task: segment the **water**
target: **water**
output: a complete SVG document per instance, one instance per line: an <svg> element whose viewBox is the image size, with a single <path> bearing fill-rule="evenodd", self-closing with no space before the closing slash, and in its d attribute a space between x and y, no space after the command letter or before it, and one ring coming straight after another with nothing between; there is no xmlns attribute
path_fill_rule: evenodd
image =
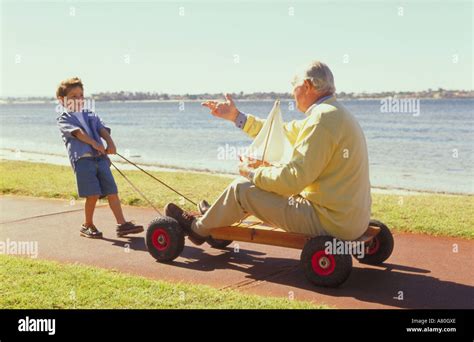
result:
<svg viewBox="0 0 474 342"><path fill-rule="evenodd" d="M473 117L474 99L443 99L439 100L421 100L419 117L406 113L382 113L380 100L354 100L342 102L359 120L367 137L370 161L371 182L373 186L382 187L457 193L474 193L474 121ZM236 149L247 147L251 140L231 123L215 118L196 102L185 102L184 107L177 102L145 103L119 103L97 102L95 110L112 130L112 135L120 152L127 153L136 161L162 166L230 173L237 173L237 160L228 158L235 156ZM67 155L56 125L55 105L51 104L0 104L1 133L0 149L17 149L42 153L46 156ZM273 105L273 101L242 101L237 104L242 111L266 117ZM281 101L284 121L302 118L304 114L290 110L289 101Z"/></svg>

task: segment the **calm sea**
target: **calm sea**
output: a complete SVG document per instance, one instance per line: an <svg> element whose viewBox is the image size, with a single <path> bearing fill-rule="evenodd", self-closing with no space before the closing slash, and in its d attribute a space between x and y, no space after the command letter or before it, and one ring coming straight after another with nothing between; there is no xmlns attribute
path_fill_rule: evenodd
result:
<svg viewBox="0 0 474 342"><path fill-rule="evenodd" d="M397 112L396 108L388 112L383 108L380 100L354 100L342 102L359 120L367 138L370 161L371 182L373 186L395 188L472 194L474 190L474 99L440 100L420 100L419 114ZM95 110L112 129L112 135L120 152L129 155L135 161L161 166L236 173L237 162L235 158L238 151L249 145L250 139L230 123L214 118L198 102L124 103L95 102ZM56 125L55 104L2 104L0 108L1 131L0 148L38 152L45 155L67 155ZM265 118L273 106L273 101L240 101L237 106L243 111ZM287 100L281 102L284 121L305 117L302 113L292 110L293 104Z"/></svg>

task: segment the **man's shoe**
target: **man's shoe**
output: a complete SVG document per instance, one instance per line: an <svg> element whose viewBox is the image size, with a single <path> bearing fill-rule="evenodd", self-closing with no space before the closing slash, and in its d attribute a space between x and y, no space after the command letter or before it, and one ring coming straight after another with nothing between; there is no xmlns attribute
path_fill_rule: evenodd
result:
<svg viewBox="0 0 474 342"><path fill-rule="evenodd" d="M199 212L203 215L209 210L210 206L210 204L205 200L203 200L198 203L198 208Z"/></svg>
<svg viewBox="0 0 474 342"><path fill-rule="evenodd" d="M103 237L103 235L94 225L90 226L85 226L84 223L81 227L80 231L80 235L88 238L92 238L99 239Z"/></svg>
<svg viewBox="0 0 474 342"><path fill-rule="evenodd" d="M192 242L197 245L202 245L206 240L206 238L202 237L193 231L191 227L192 223L195 219L195 216L183 210L176 205L172 203L168 203L165 207L164 212L165 210L165 215L174 218L180 225L183 229L185 233Z"/></svg>
<svg viewBox="0 0 474 342"><path fill-rule="evenodd" d="M117 225L116 232L118 237L122 237L127 235L129 234L133 234L140 233L144 231L143 226L139 225L136 225L132 222L126 222L120 225Z"/></svg>

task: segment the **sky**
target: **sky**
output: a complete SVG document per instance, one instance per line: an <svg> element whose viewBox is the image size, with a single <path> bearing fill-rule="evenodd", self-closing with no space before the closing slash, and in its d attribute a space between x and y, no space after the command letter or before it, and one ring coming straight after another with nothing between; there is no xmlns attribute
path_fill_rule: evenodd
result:
<svg viewBox="0 0 474 342"><path fill-rule="evenodd" d="M86 94L108 91L145 91L184 94L231 92L290 92L294 73L315 59L325 62L333 71L338 92L412 91L441 88L469 90L473 88L473 1L465 1L247 1L35 1L1 0L0 96L53 96L58 83L64 78L79 76L84 81Z"/></svg>

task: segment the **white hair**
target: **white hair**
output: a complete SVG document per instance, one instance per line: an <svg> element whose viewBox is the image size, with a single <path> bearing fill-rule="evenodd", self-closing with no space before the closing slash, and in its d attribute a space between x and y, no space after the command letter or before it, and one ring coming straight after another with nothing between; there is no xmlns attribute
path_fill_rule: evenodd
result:
<svg viewBox="0 0 474 342"><path fill-rule="evenodd" d="M319 61L313 61L305 70L295 77L295 82L299 83L305 80L310 80L311 82L319 92L324 93L334 94L336 90L334 82L334 78L332 72L326 64Z"/></svg>

